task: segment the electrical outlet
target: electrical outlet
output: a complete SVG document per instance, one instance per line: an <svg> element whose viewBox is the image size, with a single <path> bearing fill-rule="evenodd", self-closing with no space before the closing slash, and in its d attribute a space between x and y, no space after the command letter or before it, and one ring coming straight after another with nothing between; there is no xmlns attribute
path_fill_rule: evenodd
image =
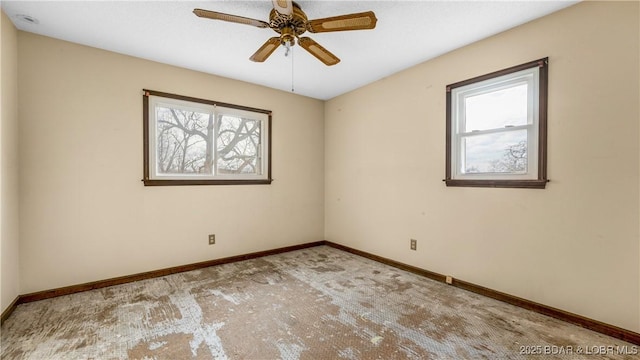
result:
<svg viewBox="0 0 640 360"><path fill-rule="evenodd" d="M410 242L410 249L413 250L417 250L417 240L413 239L411 239Z"/></svg>
<svg viewBox="0 0 640 360"><path fill-rule="evenodd" d="M453 278L450 276L446 276L445 283L446 281L446 283L451 285L453 282Z"/></svg>
<svg viewBox="0 0 640 360"><path fill-rule="evenodd" d="M215 244L215 234L210 234L208 237L209 245L211 245Z"/></svg>

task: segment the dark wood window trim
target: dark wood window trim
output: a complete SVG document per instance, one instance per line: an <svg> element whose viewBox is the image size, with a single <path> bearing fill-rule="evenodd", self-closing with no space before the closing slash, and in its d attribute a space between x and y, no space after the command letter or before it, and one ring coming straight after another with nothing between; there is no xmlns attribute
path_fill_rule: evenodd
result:
<svg viewBox="0 0 640 360"><path fill-rule="evenodd" d="M451 84L446 86L446 176L444 180L447 186L471 187L527 188L538 189L544 189L548 181L547 176L547 123L548 69L548 57L536 60L488 74ZM519 180L498 179L492 180L457 179L452 178L452 156L451 152L452 140L452 114L451 107L452 103L451 94L451 90L463 86L495 78L531 68L539 66L539 98L538 141L538 172L537 179Z"/></svg>
<svg viewBox="0 0 640 360"><path fill-rule="evenodd" d="M271 170L272 156L271 158L272 120L272 111L261 109L198 98L179 95L151 90L143 89L143 182L145 186L174 186L197 185L250 185L271 184L273 180ZM198 103L209 105L213 105L247 111L266 114L268 115L267 150L267 179L187 179L183 180L177 179L151 179L150 174L149 137L149 96L155 96Z"/></svg>

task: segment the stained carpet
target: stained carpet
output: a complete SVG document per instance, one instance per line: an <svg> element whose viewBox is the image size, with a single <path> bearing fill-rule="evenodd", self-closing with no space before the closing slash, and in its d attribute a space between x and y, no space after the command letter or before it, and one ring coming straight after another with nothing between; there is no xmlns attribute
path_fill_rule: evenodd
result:
<svg viewBox="0 0 640 360"><path fill-rule="evenodd" d="M635 349L631 344L497 301L443 284L326 246L312 248L101 289L20 305L1 328L1 359L351 359L454 359L589 358L630 359L636 357L617 353ZM606 346L612 353L594 355L575 353L580 349L593 352L596 346ZM538 350L547 356L531 355Z"/></svg>

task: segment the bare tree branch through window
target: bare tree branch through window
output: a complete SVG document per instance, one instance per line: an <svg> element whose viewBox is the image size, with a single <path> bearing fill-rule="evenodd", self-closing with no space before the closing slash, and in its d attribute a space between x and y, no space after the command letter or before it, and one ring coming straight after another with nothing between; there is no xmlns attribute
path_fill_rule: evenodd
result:
<svg viewBox="0 0 640 360"><path fill-rule="evenodd" d="M269 147L265 147L265 132L269 124L270 115L267 111L253 112L247 110L213 106L208 101L190 103L186 103L181 96L176 96L179 100L171 101L171 98L158 98L154 96L152 101L147 101L149 109L146 121L152 129L154 148L150 148L145 156L145 163L147 158L153 158L153 171L146 170L153 176L171 178L175 176L183 178L187 176L193 177L233 179L235 177L253 179L266 179L270 182L267 165L264 156Z"/></svg>

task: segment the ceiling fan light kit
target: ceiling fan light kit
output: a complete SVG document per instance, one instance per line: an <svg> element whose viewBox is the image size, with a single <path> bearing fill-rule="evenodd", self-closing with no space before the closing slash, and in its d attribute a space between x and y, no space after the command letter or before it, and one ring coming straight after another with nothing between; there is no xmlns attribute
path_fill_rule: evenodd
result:
<svg viewBox="0 0 640 360"><path fill-rule="evenodd" d="M233 15L200 9L194 9L194 14L199 17L237 23L262 28L270 28L280 35L267 40L249 59L255 62L263 62L281 45L287 47L287 55L290 48L296 44L296 40L299 45L327 66L331 66L341 62L339 58L309 37L299 37L307 31L311 33L331 32L374 29L378 20L372 11L311 20L309 20L298 4L290 0L272 0L273 6L269 16L269 22Z"/></svg>

